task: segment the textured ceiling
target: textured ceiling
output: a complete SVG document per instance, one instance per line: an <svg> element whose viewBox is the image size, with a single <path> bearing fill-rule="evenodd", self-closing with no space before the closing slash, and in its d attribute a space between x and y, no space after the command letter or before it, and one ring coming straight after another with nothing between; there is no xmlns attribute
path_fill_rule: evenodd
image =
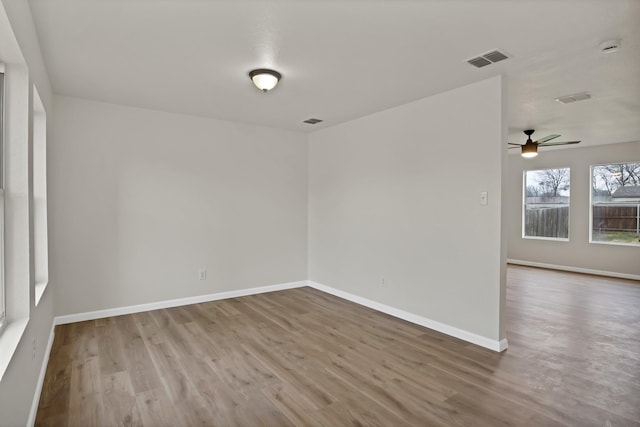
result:
<svg viewBox="0 0 640 427"><path fill-rule="evenodd" d="M640 2L635 0L377 0L261 0L30 0L43 54L55 93L115 103L302 131L320 129L502 73L508 78L508 116L511 141L523 142L522 128L537 128L536 136L552 133L564 134L562 139L581 139L585 145L639 140L640 123ZM284 75L276 90L263 94L253 87L247 75L252 68L272 67ZM499 47L513 58L478 70L464 61ZM592 100L562 106L553 98L589 90ZM613 38L625 39L622 50L606 55L598 51L599 42ZM301 122L312 116L325 121L313 127Z"/></svg>

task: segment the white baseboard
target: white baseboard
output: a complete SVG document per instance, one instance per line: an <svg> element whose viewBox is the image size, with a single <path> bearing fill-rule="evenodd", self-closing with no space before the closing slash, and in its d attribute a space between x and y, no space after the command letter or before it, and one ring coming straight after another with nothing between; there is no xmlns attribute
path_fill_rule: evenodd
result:
<svg viewBox="0 0 640 427"><path fill-rule="evenodd" d="M309 286L319 290L390 315L408 321L492 350L500 352L508 348L507 340L495 340L427 318L411 313L371 300L318 283L307 280L273 285L204 295L115 308L55 317L54 324L58 325L97 319L173 307L252 295L263 293Z"/></svg>
<svg viewBox="0 0 640 427"><path fill-rule="evenodd" d="M501 352L508 348L508 344L506 338L498 341L430 319L411 313L368 299L315 282L309 280L309 286L319 290L367 307L390 315L437 331L489 349L494 351Z"/></svg>
<svg viewBox="0 0 640 427"><path fill-rule="evenodd" d="M622 273L606 271L576 267L543 263L514 259L507 259L507 263L511 264L534 267L565 271L588 274L611 277L635 280L640 280L640 275Z"/></svg>
<svg viewBox="0 0 640 427"><path fill-rule="evenodd" d="M35 423L37 412L38 407L46 372L54 338L55 334L55 323L53 323L51 329L49 339L46 347L41 366L40 372L36 386L35 392L31 407L27 424L28 427L33 427Z"/></svg>
<svg viewBox="0 0 640 427"><path fill-rule="evenodd" d="M213 301L258 294L301 287L307 286L309 282L305 281L292 282L240 290L223 292L204 295L149 303L88 312L68 315L56 316L53 324L58 325L122 315L187 305Z"/></svg>

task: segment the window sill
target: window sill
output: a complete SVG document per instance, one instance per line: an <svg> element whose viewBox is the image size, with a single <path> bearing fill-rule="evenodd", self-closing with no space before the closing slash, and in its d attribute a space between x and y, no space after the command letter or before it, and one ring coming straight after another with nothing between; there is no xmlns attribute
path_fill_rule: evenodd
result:
<svg viewBox="0 0 640 427"><path fill-rule="evenodd" d="M640 247L640 244L636 243L613 242L608 241L591 241L588 243L592 244L603 245L624 246L631 247Z"/></svg>
<svg viewBox="0 0 640 427"><path fill-rule="evenodd" d="M571 240L568 238L559 238L547 237L527 236L522 236L522 239L529 240L538 240L553 241L564 242L568 242Z"/></svg>
<svg viewBox="0 0 640 427"><path fill-rule="evenodd" d="M16 320L10 321L0 335L0 383L4 375L19 344L28 324L28 317Z"/></svg>
<svg viewBox="0 0 640 427"><path fill-rule="evenodd" d="M35 288L35 304L37 307L47 287L48 283L49 282L42 282L40 283L36 283Z"/></svg>

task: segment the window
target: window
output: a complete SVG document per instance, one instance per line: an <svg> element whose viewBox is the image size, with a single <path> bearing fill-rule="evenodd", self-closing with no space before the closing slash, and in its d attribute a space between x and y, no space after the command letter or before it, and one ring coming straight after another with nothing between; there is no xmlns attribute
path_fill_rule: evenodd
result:
<svg viewBox="0 0 640 427"><path fill-rule="evenodd" d="M46 177L46 113L37 89L34 84L33 89L33 166L32 170L33 184L33 199L32 203L33 213L33 230L35 289L35 303L38 304L46 288L48 281L48 251L47 228L47 200Z"/></svg>
<svg viewBox="0 0 640 427"><path fill-rule="evenodd" d="M0 276L2 280L0 291L4 319L0 333L0 382L18 348L25 333L33 305L33 289L31 282L30 256L32 248L30 197L32 181L29 176L32 165L31 156L32 141L31 132L31 84L28 68L24 62L10 26L0 25L0 39L9 50L9 56L14 59L8 64L0 64L0 74L2 74L2 87L0 123L1 148L0 193L0 237L1 261ZM4 9L0 6L0 22L8 22Z"/></svg>
<svg viewBox="0 0 640 427"><path fill-rule="evenodd" d="M4 182L3 178L4 174L4 170L3 166L4 162L3 142L4 136L4 73L0 71L0 333L5 324L6 314L4 276L4 191Z"/></svg>
<svg viewBox="0 0 640 427"><path fill-rule="evenodd" d="M596 165L591 167L591 175L592 187L591 195L590 242L595 243L601 243L640 246L640 161L614 164Z"/></svg>
<svg viewBox="0 0 640 427"><path fill-rule="evenodd" d="M569 236L570 175L570 168L524 171L524 181L523 238L534 238L568 240Z"/></svg>

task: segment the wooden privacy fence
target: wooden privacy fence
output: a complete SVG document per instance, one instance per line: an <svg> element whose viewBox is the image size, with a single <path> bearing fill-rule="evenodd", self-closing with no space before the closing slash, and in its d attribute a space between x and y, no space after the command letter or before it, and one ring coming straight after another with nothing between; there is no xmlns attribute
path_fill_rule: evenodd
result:
<svg viewBox="0 0 640 427"><path fill-rule="evenodd" d="M638 232L640 228L639 205L593 205L593 230L600 231L621 231Z"/></svg>
<svg viewBox="0 0 640 427"><path fill-rule="evenodd" d="M569 206L561 207L527 207L525 217L525 236L547 237L558 238L568 238Z"/></svg>

